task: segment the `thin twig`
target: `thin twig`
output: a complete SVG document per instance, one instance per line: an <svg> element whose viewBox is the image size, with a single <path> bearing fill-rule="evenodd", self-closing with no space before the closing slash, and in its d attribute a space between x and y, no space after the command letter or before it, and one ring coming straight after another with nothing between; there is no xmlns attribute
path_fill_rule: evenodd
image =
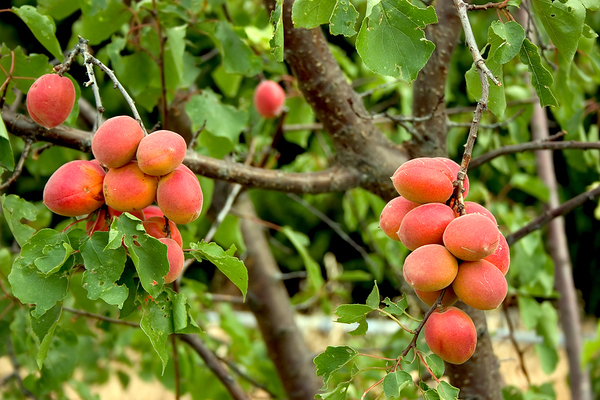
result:
<svg viewBox="0 0 600 400"><path fill-rule="evenodd" d="M514 326L510 317L509 313L508 302L503 302L503 311L506 318L509 331L509 338L518 356L521 370L523 373L527 382L527 385L530 386L531 382L525 363L524 352L520 348L518 344L514 335L515 329L514 331Z"/></svg>
<svg viewBox="0 0 600 400"><path fill-rule="evenodd" d="M279 397L278 395L269 389L266 385L259 382L244 372L234 363L224 358L217 355L217 357L220 361L224 363L237 375L251 384L255 387L261 389L274 399L278 399Z"/></svg>
<svg viewBox="0 0 600 400"><path fill-rule="evenodd" d="M475 112L476 106L458 106L460 107L447 108L445 111L447 115L453 115L466 113L470 113ZM508 101L506 104L507 108L522 105L534 103L537 101L537 98L527 98L529 99L516 100Z"/></svg>
<svg viewBox="0 0 600 400"><path fill-rule="evenodd" d="M364 97L372 95L374 92L390 86L398 83L402 80L396 79L379 85L373 88L360 93L359 94L360 97Z"/></svg>
<svg viewBox="0 0 600 400"><path fill-rule="evenodd" d="M63 306L62 308L64 311L79 315L112 323L124 325L138 328L141 326L137 323L104 316L99 314L95 314L84 310L74 309L69 307Z"/></svg>
<svg viewBox="0 0 600 400"><path fill-rule="evenodd" d="M472 4L468 4L467 6L467 10L469 11L474 10L487 10L491 8L504 9L508 7L508 1L510 0L504 0L504 1L496 3L489 2L489 3L481 5Z"/></svg>
<svg viewBox="0 0 600 400"><path fill-rule="evenodd" d="M13 173L5 182L0 185L0 191L5 189L11 185L21 174L23 170L24 163L28 156L31 149L32 144L32 140L26 139L24 147L18 162L14 169Z"/></svg>
<svg viewBox="0 0 600 400"><path fill-rule="evenodd" d="M524 111L524 109L520 109L519 111L507 119L506 120L491 124L480 124L479 127L483 129L495 129L509 124L518 118ZM449 128L458 127L470 127L472 124L472 122L462 123L448 120L446 124Z"/></svg>

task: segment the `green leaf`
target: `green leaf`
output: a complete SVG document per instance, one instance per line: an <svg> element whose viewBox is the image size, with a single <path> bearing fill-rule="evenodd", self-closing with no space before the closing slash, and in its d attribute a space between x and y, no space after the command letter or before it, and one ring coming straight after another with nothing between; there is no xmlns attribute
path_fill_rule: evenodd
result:
<svg viewBox="0 0 600 400"><path fill-rule="evenodd" d="M416 78L419 71L423 68L436 46L430 41L425 39L423 30L428 24L437 23L437 17L433 7L421 9L413 5L408 0L382 0L373 7L370 14L365 17L356 40L356 48L366 66L374 72L384 75L398 77L410 82Z"/></svg>
<svg viewBox="0 0 600 400"><path fill-rule="evenodd" d="M316 369L317 376L322 376L326 386L333 374L341 369L346 364L354 359L358 354L358 352L352 348L347 346L328 346L325 351L314 358L314 362Z"/></svg>
<svg viewBox="0 0 600 400"><path fill-rule="evenodd" d="M553 77L550 71L543 66L537 46L529 41L526 38L520 51L520 58L523 63L527 65L531 76L531 82L539 98L541 107L552 105L553 106L558 106L558 102L551 89L554 83Z"/></svg>
<svg viewBox="0 0 600 400"><path fill-rule="evenodd" d="M345 400L347 392L350 382L340 382L333 391L325 393L319 393L315 395L315 399L328 400Z"/></svg>
<svg viewBox="0 0 600 400"><path fill-rule="evenodd" d="M57 20L61 20L65 18L75 12L79 7L78 1L68 0L37 0L38 7L38 11L43 14L48 15L52 17Z"/></svg>
<svg viewBox="0 0 600 400"><path fill-rule="evenodd" d="M62 308L60 304L57 304L45 313L44 315L37 318L31 315L30 320L33 333L39 341L39 349L36 358L36 362L39 369L41 369L43 362L46 357L53 335L62 312Z"/></svg>
<svg viewBox="0 0 600 400"><path fill-rule="evenodd" d="M185 294L176 293L169 288L166 288L172 303L173 315L173 329L175 333L190 334L201 333L202 331L190 314L190 305Z"/></svg>
<svg viewBox="0 0 600 400"><path fill-rule="evenodd" d="M131 12L123 2L115 0L107 0L103 6L95 6L96 1L92 2L93 7L84 7L83 5L88 3L88 1L81 1L83 16L74 24L73 30L86 39L90 41L90 45L96 45L106 40L132 18ZM119 76L119 78L123 83L123 77ZM146 73L138 75L147 76ZM150 68L150 65L145 66Z"/></svg>
<svg viewBox="0 0 600 400"><path fill-rule="evenodd" d="M370 306L361 304L343 304L338 306L335 313L339 318L334 322L350 324L358 322L359 326L354 330L348 333L352 335L364 335L368 329L368 325L366 321L366 315L373 310Z"/></svg>
<svg viewBox="0 0 600 400"><path fill-rule="evenodd" d="M405 371L400 370L396 370L396 371L388 373L385 377L383 381L383 386L384 392L387 397L398 397L401 391L408 385L413 383L413 379L410 374Z"/></svg>
<svg viewBox="0 0 600 400"><path fill-rule="evenodd" d="M535 14L541 21L550 38L559 51L559 57L563 59L569 65L576 52L583 28L586 12L581 0L537 0L532 2L533 10Z"/></svg>
<svg viewBox="0 0 600 400"><path fill-rule="evenodd" d="M401 299L395 303L390 300L387 296L383 301L386 306L383 310L391 314L398 316L403 315L405 311L408 306L408 301L404 292Z"/></svg>
<svg viewBox="0 0 600 400"><path fill-rule="evenodd" d="M300 255L304 263L311 289L315 291L323 287L325 282L322 275L320 266L309 254L307 247L310 243L308 236L307 236L302 233L295 231L288 226L282 228L281 232L288 238Z"/></svg>
<svg viewBox="0 0 600 400"><path fill-rule="evenodd" d="M103 299L106 303L116 305L121 309L125 301L128 297L129 291L126 285L115 284L120 278L124 270L127 257L125 249L122 247L115 249L106 249L109 233L99 231L94 233L92 237L86 240L80 247L80 252L84 260L86 271L84 271L82 279L82 284L88 292L88 298L92 300Z"/></svg>
<svg viewBox="0 0 600 400"><path fill-rule="evenodd" d="M277 62L283 62L284 50L284 38L282 14L282 0L277 0L275 7L271 14L269 23L273 25L273 34L269 42L271 49L271 53L274 57Z"/></svg>
<svg viewBox="0 0 600 400"><path fill-rule="evenodd" d="M488 109L499 118L503 117L506 107L506 100L504 88L503 74L502 65L493 60L488 59L485 62L487 66L493 74L500 82L501 86L495 85L487 76L486 78L490 86L489 90ZM482 91L481 82L478 70L473 63L470 69L465 75L468 93L475 99L478 100L482 97Z"/></svg>
<svg viewBox="0 0 600 400"><path fill-rule="evenodd" d="M46 275L42 275L32 262L26 262L22 256L18 256L13 265L13 267L8 277L14 296L18 298L23 304L34 304L37 306L31 311L31 315L35 318L41 317L59 301L63 300L67 296L68 292L69 281L68 276L58 274Z"/></svg>
<svg viewBox="0 0 600 400"><path fill-rule="evenodd" d="M510 183L513 187L519 189L528 194L535 197L539 200L543 202L547 202L549 197L549 190L547 186L538 177L523 173L516 173L511 176Z"/></svg>
<svg viewBox="0 0 600 400"><path fill-rule="evenodd" d="M3 90L6 95L6 102L11 105L16 99L14 88L18 88L22 93L27 93L30 87L37 78L46 73L50 73L52 68L48 61L48 56L41 54L31 54L25 55L21 47L10 50L4 43L0 48L0 66L3 66L0 70L0 82L4 82L9 79L8 86ZM5 75L11 71L10 76ZM31 79L22 79L24 78L33 78Z"/></svg>
<svg viewBox="0 0 600 400"><path fill-rule="evenodd" d="M55 35L56 29L55 23L50 17L40 14L35 7L29 5L25 5L20 7L12 7L13 12L19 16L32 32L38 41L55 57L62 62L63 56L59 43Z"/></svg>
<svg viewBox="0 0 600 400"><path fill-rule="evenodd" d="M600 9L600 0L581 0L581 1L585 8L591 11L595 11L599 9Z"/></svg>
<svg viewBox="0 0 600 400"><path fill-rule="evenodd" d="M244 32L232 29L231 25L227 22L223 21L209 22L199 25L199 28L206 31L219 49L222 56L222 62L226 72L234 74L239 74L250 77L256 75L262 71L263 62L242 39L238 34Z"/></svg>
<svg viewBox="0 0 600 400"><path fill-rule="evenodd" d="M297 0L293 3L292 10L292 20L296 28L302 28L311 29L323 24L325 24L329 22L336 4L336 0Z"/></svg>
<svg viewBox="0 0 600 400"><path fill-rule="evenodd" d="M191 253L198 261L206 260L212 263L239 288L243 295L244 299L247 293L248 285L248 273L244 263L233 255L236 249L233 245L227 252L213 241L209 243L202 241L198 243L191 243L190 245L193 251Z"/></svg>
<svg viewBox="0 0 600 400"><path fill-rule="evenodd" d="M437 388L438 393L441 400L454 400L458 399L459 391L459 389L452 386L448 383L444 381L440 381L440 382Z"/></svg>
<svg viewBox="0 0 600 400"><path fill-rule="evenodd" d="M15 166L13 153L11 144L8 136L8 132L4 123L2 119L0 119L0 167L8 170L13 171Z"/></svg>
<svg viewBox="0 0 600 400"><path fill-rule="evenodd" d="M488 34L489 42L491 46L489 58L494 60L500 64L506 64L518 54L525 38L525 32L522 26L518 23L514 21L509 21L505 23L498 21L493 21L489 29Z"/></svg>
<svg viewBox="0 0 600 400"><path fill-rule="evenodd" d="M544 338L544 343L557 349L559 343L558 320L558 315L557 311L549 301L544 301L540 306L540 312L543 317L539 319L538 328L537 326L536 332Z"/></svg>
<svg viewBox="0 0 600 400"><path fill-rule="evenodd" d="M215 136L224 139L228 142L231 149L239 142L239 135L246 126L248 119L248 113L244 110L239 110L230 105L222 103L218 95L209 89L203 89L202 93L193 96L185 106L186 111L190 118L193 124L193 130L199 130L206 121L205 129ZM200 135L203 136L204 132Z"/></svg>
<svg viewBox="0 0 600 400"><path fill-rule="evenodd" d="M438 378L438 379L442 377L445 371L445 365L443 360L438 356L434 354L432 354L427 356L425 360L426 360L427 364L433 373L434 376Z"/></svg>
<svg viewBox="0 0 600 400"><path fill-rule="evenodd" d="M187 25L174 26L176 27L166 28L164 31L167 39L165 43L165 75L167 87L172 89L176 89L184 76L184 57L186 41L185 40Z"/></svg>
<svg viewBox="0 0 600 400"><path fill-rule="evenodd" d="M537 326L538 322L541 317L541 308L539 303L534 299L530 297L522 296L518 296L517 299L520 313L523 323L527 329L532 330Z"/></svg>
<svg viewBox="0 0 600 400"><path fill-rule="evenodd" d="M163 293L153 300L148 300L142 307L142 315L140 323L140 327L150 340L152 345L162 362L162 372L163 374L169 358L167 347L167 340L169 335L173 333L173 317L171 303L166 293Z"/></svg>
<svg viewBox="0 0 600 400"><path fill-rule="evenodd" d="M356 34L355 25L359 14L352 3L348 0L337 0L331 16L329 28L330 28L330 33L334 35L343 35L347 37L350 37Z"/></svg>
<svg viewBox="0 0 600 400"><path fill-rule="evenodd" d="M558 364L559 360L559 356L556 347L546 344L535 344L535 350L540 360L540 364L544 373L548 375L554 372Z"/></svg>
<svg viewBox="0 0 600 400"><path fill-rule="evenodd" d="M380 300L380 295L376 280L375 282L374 280L374 284L373 288L366 301L366 305L370 307L374 310L378 308L379 308Z"/></svg>
<svg viewBox="0 0 600 400"><path fill-rule="evenodd" d="M31 237L36 231L35 229L28 225L21 222L22 221L35 221L38 213L36 206L13 194L9 195L3 194L0 198L2 205L2 210L7 223L17 243L22 247Z"/></svg>
<svg viewBox="0 0 600 400"><path fill-rule="evenodd" d="M52 229L44 228L37 232L30 238L28 242L23 245L20 256L23 258L24 262L36 266L39 272L48 275L56 273L62 267L73 252L69 242L68 234L59 232Z"/></svg>
<svg viewBox="0 0 600 400"><path fill-rule="evenodd" d="M157 239L147 235L140 220L128 213L124 213L113 221L109 233L109 239L105 249L117 249L124 243L134 264L141 282L142 286L151 296L156 297L163 291L164 285L164 276L169 272L169 265L167 255L167 246Z"/></svg>

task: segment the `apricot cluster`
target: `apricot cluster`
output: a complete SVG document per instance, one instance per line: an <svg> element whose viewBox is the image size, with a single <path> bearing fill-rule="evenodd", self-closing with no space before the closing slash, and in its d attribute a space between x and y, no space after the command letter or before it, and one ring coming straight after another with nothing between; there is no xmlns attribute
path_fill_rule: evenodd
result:
<svg viewBox="0 0 600 400"><path fill-rule="evenodd" d="M507 241L498 229L494 216L484 206L466 200L463 215L458 214L455 199L455 183L460 166L450 159L425 157L411 160L403 164L397 169L392 178L393 183L400 196L390 201L380 215L380 227L390 238L400 241L412 252L406 257L403 269L404 278L415 290L416 295L429 306L435 303L444 288L446 290L439 307L425 323L425 338L432 351L446 361L459 364L464 362L473 354L476 343L476 330L468 315L452 306L459 299L469 306L482 310L489 310L498 307L506 296L508 287L505 277L509 267L510 257ZM463 199L468 195L469 183L465 177Z"/></svg>
<svg viewBox="0 0 600 400"><path fill-rule="evenodd" d="M147 233L155 237L168 246L168 253L171 269L164 282L169 283L176 279L183 266L182 240L176 224L186 224L197 219L201 211L203 200L202 190L195 174L182 163L187 147L184 139L174 131L162 130L146 135L137 121L129 116L119 116L108 119L100 126L92 140L92 152L95 158L91 161L77 160L62 165L49 179L44 189L44 205L57 214L67 216L80 216L90 214L86 226L88 236L97 231L108 231L112 219L126 211L142 220ZM151 206L155 200L159 206Z"/></svg>

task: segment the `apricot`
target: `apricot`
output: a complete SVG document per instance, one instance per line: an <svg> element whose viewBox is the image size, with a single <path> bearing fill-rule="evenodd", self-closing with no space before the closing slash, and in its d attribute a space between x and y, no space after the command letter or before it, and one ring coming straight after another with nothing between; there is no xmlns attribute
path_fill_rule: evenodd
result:
<svg viewBox="0 0 600 400"><path fill-rule="evenodd" d="M70 79L56 74L45 74L38 78L31 86L27 94L26 103L29 114L34 121L48 129L55 127L63 123L67 119L73 108L76 95L74 85Z"/></svg>
<svg viewBox="0 0 600 400"><path fill-rule="evenodd" d="M431 202L444 203L449 199L453 192L454 188L453 184L454 179L452 171L441 159L423 157L410 160L404 163L397 169L392 177L393 184L400 195L411 201L422 204Z"/></svg>
<svg viewBox="0 0 600 400"><path fill-rule="evenodd" d="M418 206L407 213L402 221L399 229L397 233L400 240L408 249L413 250L427 244L443 244L443 234L448 224L455 219L455 212L448 206L441 203L429 203Z"/></svg>
<svg viewBox="0 0 600 400"><path fill-rule="evenodd" d="M81 160L76 160L67 163L58 168L51 176L48 180L44 188L43 195L43 203L54 213L65 216L77 216L89 214L104 204L104 199L102 187L106 173L102 167L89 161Z"/></svg>
<svg viewBox="0 0 600 400"><path fill-rule="evenodd" d="M510 251L509 246L505 237L500 232L499 237L499 241L497 249L490 255L483 259L493 264L505 275L506 275L509 269L510 263Z"/></svg>
<svg viewBox="0 0 600 400"><path fill-rule="evenodd" d="M274 118L280 115L283 109L285 102L285 93L280 85L273 81L265 80L258 84L255 90L253 98L254 105L259 114L266 118Z"/></svg>
<svg viewBox="0 0 600 400"><path fill-rule="evenodd" d="M163 244L167 245L167 254L169 262L169 272L164 276L165 284L170 283L174 281L178 278L181 273L183 269L183 265L185 260L183 251L181 247L175 240L168 238L159 238L158 240Z"/></svg>
<svg viewBox="0 0 600 400"><path fill-rule="evenodd" d="M479 214L483 215L487 217L496 225L497 225L497 221L493 214L488 209L481 205L477 203L469 201L465 201L465 210L466 214Z"/></svg>
<svg viewBox="0 0 600 400"><path fill-rule="evenodd" d="M143 138L139 143L137 150L136 157L139 167L144 173L154 176L160 176L168 174L181 164L186 154L187 146L185 141L182 136L174 132L167 130L159 130Z"/></svg>
<svg viewBox="0 0 600 400"><path fill-rule="evenodd" d="M184 164L180 164L179 166L174 169L177 170L182 170L190 174L194 177L196 177L195 173L188 167Z"/></svg>
<svg viewBox="0 0 600 400"><path fill-rule="evenodd" d="M144 133L139 123L133 118L129 116L123 115L110 118L102 123L94 135L92 141L92 152L95 158L102 164L109 168L117 168L123 166L131 161L136 154L139 142L144 138Z"/></svg>
<svg viewBox="0 0 600 400"><path fill-rule="evenodd" d="M146 219L150 219L149 218L158 216L159 217L164 217L164 214L157 205L151 205L143 209L144 215Z"/></svg>
<svg viewBox="0 0 600 400"><path fill-rule="evenodd" d="M440 290L450 285L456 276L458 269L458 263L455 257L443 246L436 244L430 244L419 247L406 257L403 268L403 274L407 283L416 289L424 291L433 291Z"/></svg>
<svg viewBox="0 0 600 400"><path fill-rule="evenodd" d="M139 169L136 162L131 162L121 167L109 169L104 180L104 193L106 204L118 211L127 212L140 211L152 204L156 195L158 181L157 177L146 175Z"/></svg>
<svg viewBox="0 0 600 400"><path fill-rule="evenodd" d="M419 299L429 306L432 306L437 300L442 290L432 291L422 291L414 288L416 294ZM452 305L458 301L458 296L454 292L451 286L448 286L441 301L441 307L448 307Z"/></svg>
<svg viewBox="0 0 600 400"><path fill-rule="evenodd" d="M120 216L123 212L114 209L110 207L103 207L94 215L90 216L86 223L86 232L88 236L92 236L94 232L99 231L108 231L112 222L114 218ZM144 215L143 211L134 211L130 213L143 221L144 219Z"/></svg>
<svg viewBox="0 0 600 400"><path fill-rule="evenodd" d="M399 241L398 232L403 218L409 211L419 206L419 204L410 201L400 196L398 196L387 203L382 211L380 215L380 227L385 234L392 239Z"/></svg>
<svg viewBox="0 0 600 400"><path fill-rule="evenodd" d="M197 219L201 212L203 200L203 194L198 179L187 172L183 170L176 170L159 179L157 191L157 203L161 210L168 219L178 224L186 224Z"/></svg>
<svg viewBox="0 0 600 400"><path fill-rule="evenodd" d="M474 261L482 259L492 254L498 246L500 233L496 225L486 216L479 214L467 214L454 219L448 224L443 235L443 242L447 249L455 256L459 259L467 261Z"/></svg>
<svg viewBox="0 0 600 400"><path fill-rule="evenodd" d="M491 263L485 260L481 260L470 262L464 262L460 264L457 275L452 285L452 287L457 296L466 304L474 308L482 310L490 310L499 306L506 297L508 288L506 279L500 269Z"/></svg>
<svg viewBox="0 0 600 400"><path fill-rule="evenodd" d="M448 158L442 157L438 157L435 159L438 159L442 161L451 169L453 176L454 180L457 180L457 176L460 169L460 165L454 161ZM467 175L465 175L465 178L463 182L463 186L464 190L463 195L463 199L467 197L469 189L469 179Z"/></svg>
<svg viewBox="0 0 600 400"><path fill-rule="evenodd" d="M448 308L434 311L425 323L424 328L424 334L425 340L432 352L437 355L445 361L454 364L461 364L467 361L473 354L476 348L477 342L477 330L471 318L463 311L455 307L448 307Z"/></svg>
<svg viewBox="0 0 600 400"><path fill-rule="evenodd" d="M156 216L154 217L150 217L143 221L143 225L147 233L151 236L159 239L167 237L166 225L166 221L164 217L160 216ZM181 234L176 225L173 221L169 220L169 229L172 239L176 241L181 248L183 245L182 238Z"/></svg>

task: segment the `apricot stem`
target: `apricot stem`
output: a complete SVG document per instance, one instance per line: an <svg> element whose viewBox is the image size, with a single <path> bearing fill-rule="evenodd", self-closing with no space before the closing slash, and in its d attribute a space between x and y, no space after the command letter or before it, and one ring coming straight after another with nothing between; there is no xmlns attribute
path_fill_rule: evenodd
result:
<svg viewBox="0 0 600 400"><path fill-rule="evenodd" d="M415 334L416 332L404 326L395 316L384 310L380 308L377 309L377 310L391 319L399 325L402 329L411 334Z"/></svg>

